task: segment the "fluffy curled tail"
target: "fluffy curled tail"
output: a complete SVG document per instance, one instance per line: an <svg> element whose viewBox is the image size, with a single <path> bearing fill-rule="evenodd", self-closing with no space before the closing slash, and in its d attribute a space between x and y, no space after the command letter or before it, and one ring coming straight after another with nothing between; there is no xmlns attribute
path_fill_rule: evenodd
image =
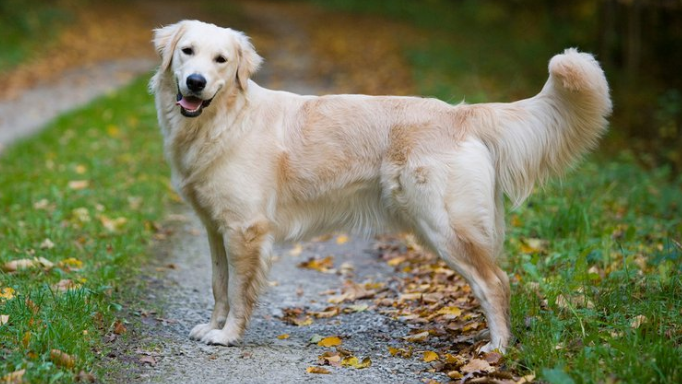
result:
<svg viewBox="0 0 682 384"><path fill-rule="evenodd" d="M494 104L494 134L481 135L495 156L498 181L502 189L516 205L524 201L532 191L535 182L541 183L554 174L560 174L590 149L595 147L599 138L605 133L608 124L606 118L610 115L612 107L607 80L600 66L591 54L579 52L575 49L567 49L561 54L554 56L549 63L549 78L541 92L535 97L508 104Z"/></svg>

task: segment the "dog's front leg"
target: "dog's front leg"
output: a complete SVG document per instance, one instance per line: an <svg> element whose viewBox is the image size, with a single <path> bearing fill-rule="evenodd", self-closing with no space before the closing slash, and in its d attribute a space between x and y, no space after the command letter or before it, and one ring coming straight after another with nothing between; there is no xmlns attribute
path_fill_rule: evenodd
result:
<svg viewBox="0 0 682 384"><path fill-rule="evenodd" d="M225 235L225 239L229 269L228 300L230 309L224 327L220 329L211 330L202 338L202 342L213 345L234 345L240 340L249 322L253 308L260 292L266 281L272 246L272 239L269 233L269 224L264 221L257 221L244 225L233 225L229 227Z"/></svg>
<svg viewBox="0 0 682 384"><path fill-rule="evenodd" d="M222 328L224 325L229 311L228 294L228 278L229 278L227 257L224 242L221 234L210 225L206 225L210 249L212 265L212 287L215 303L211 318L209 323L199 324L194 327L190 333L190 339L195 340L201 340L206 334L212 330Z"/></svg>

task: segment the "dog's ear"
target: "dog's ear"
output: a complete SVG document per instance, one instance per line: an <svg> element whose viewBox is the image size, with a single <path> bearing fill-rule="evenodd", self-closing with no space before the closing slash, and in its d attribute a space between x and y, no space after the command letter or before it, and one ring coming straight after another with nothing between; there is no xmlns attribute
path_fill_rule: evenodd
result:
<svg viewBox="0 0 682 384"><path fill-rule="evenodd" d="M156 49L161 58L161 64L158 72L165 72L170 66L175 48L186 27L186 21L182 21L177 23L160 28L154 29L154 35L153 42Z"/></svg>
<svg viewBox="0 0 682 384"><path fill-rule="evenodd" d="M248 80L259 68L263 60L261 56L256 52L254 47L247 36L241 32L237 32L237 39L239 60L237 72L237 80L239 85L242 90L246 90L248 85Z"/></svg>

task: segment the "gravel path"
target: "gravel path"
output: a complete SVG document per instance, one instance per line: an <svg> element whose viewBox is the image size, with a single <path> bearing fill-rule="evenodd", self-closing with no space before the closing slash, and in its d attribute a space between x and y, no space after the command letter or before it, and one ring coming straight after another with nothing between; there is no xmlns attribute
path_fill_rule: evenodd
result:
<svg viewBox="0 0 682 384"><path fill-rule="evenodd" d="M129 58L113 61L109 61L82 68L73 69L64 73L56 80L26 90L13 99L0 101L0 152L10 144L20 139L36 133L57 116L65 112L82 106L99 96L115 90L125 85L140 75L153 69L157 62L146 58Z"/></svg>

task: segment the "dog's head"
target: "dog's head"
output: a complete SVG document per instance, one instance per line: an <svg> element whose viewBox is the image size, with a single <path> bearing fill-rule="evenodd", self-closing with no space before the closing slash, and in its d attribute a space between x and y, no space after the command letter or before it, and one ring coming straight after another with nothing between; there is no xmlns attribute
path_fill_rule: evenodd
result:
<svg viewBox="0 0 682 384"><path fill-rule="evenodd" d="M247 89L249 79L261 64L262 59L257 53L246 35L241 32L198 21L187 20L155 30L153 42L161 57L161 63L157 75L170 72L177 87L177 104L185 117L198 117L204 109L209 106L212 100L223 92L235 87L242 91Z"/></svg>

